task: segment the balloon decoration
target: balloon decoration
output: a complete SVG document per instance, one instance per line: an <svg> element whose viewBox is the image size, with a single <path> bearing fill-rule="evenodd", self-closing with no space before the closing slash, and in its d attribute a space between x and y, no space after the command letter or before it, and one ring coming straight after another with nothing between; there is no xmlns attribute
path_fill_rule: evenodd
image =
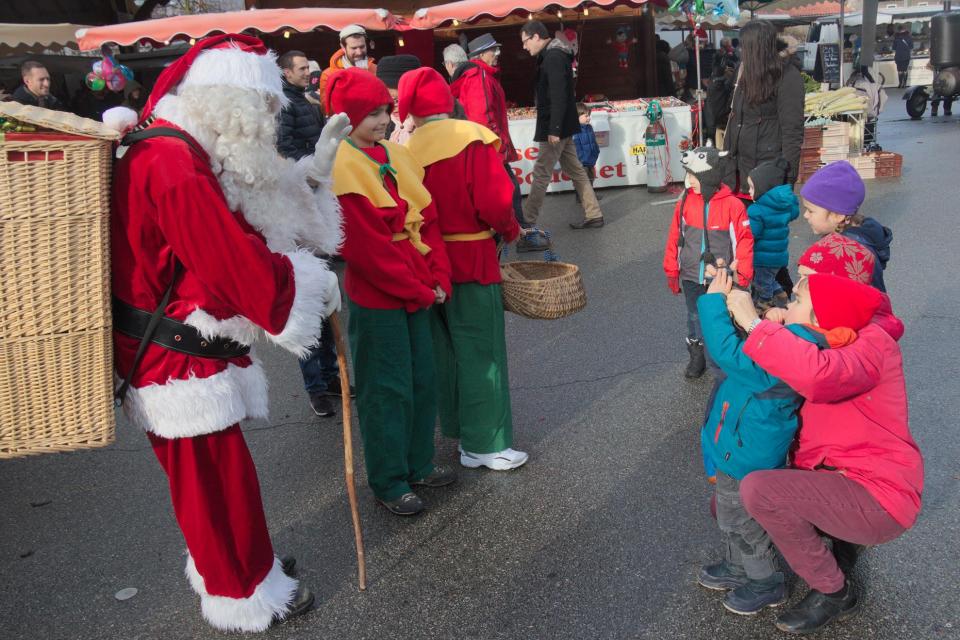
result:
<svg viewBox="0 0 960 640"><path fill-rule="evenodd" d="M109 45L102 45L101 50L102 59L93 63L91 72L87 74L85 81L88 87L94 91L100 91L106 88L114 92L122 92L128 81L133 80L134 74L130 68L117 62Z"/></svg>
<svg viewBox="0 0 960 640"><path fill-rule="evenodd" d="M698 24L708 17L720 19L726 16L726 21L729 26L735 26L740 18L740 10L737 0L673 0L667 9L672 12L680 12L690 18L692 22Z"/></svg>

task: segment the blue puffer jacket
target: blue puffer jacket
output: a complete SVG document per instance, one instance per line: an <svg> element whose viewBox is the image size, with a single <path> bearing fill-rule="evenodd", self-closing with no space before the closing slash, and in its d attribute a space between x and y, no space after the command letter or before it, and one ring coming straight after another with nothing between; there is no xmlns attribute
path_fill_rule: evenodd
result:
<svg viewBox="0 0 960 640"><path fill-rule="evenodd" d="M708 294L699 297L698 306L706 348L725 376L716 391L707 420L701 431L701 443L708 476L718 469L739 480L753 471L780 468L786 465L788 452L798 426L798 413L801 402L800 396L780 380L766 373L742 352L744 341L733 328L723 295ZM823 348L828 347L824 339L801 325L794 324L787 327L793 333Z"/></svg>
<svg viewBox="0 0 960 640"><path fill-rule="evenodd" d="M591 167L595 166L599 156L599 148L592 125L580 125L580 132L573 135L578 158L584 167Z"/></svg>
<svg viewBox="0 0 960 640"><path fill-rule="evenodd" d="M799 216L799 204L791 185L780 185L762 194L758 200L747 208L752 233L754 237L754 267L785 267L788 263L789 224Z"/></svg>

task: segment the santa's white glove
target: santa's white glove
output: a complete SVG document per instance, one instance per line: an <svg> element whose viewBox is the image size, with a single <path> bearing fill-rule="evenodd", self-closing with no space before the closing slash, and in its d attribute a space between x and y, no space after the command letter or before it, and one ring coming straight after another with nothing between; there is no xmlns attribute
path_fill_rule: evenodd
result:
<svg viewBox="0 0 960 640"><path fill-rule="evenodd" d="M334 115L327 121L315 146L314 161L314 171L317 178L324 178L330 175L340 142L348 136L352 129L348 116L344 113Z"/></svg>
<svg viewBox="0 0 960 640"><path fill-rule="evenodd" d="M324 296L325 304L323 313L324 317L329 317L333 312L341 310L342 304L338 278L335 272L329 271L328 274L329 278Z"/></svg>

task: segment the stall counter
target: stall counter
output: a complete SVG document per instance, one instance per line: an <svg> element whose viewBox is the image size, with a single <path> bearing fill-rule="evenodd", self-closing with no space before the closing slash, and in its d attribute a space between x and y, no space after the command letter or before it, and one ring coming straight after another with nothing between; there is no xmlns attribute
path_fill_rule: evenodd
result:
<svg viewBox="0 0 960 640"><path fill-rule="evenodd" d="M933 83L933 72L928 66L930 57L915 57L911 60L908 72L908 86L929 85ZM879 81L879 75L883 76L885 88L896 88L898 84L898 75L896 65L893 58L875 60L871 72L875 79ZM844 63L844 79L849 78L852 71L852 63Z"/></svg>
<svg viewBox="0 0 960 640"><path fill-rule="evenodd" d="M593 113L609 112L609 140L607 146L601 146L596 169L595 188L647 184L644 134L648 125L645 101L634 100L594 106ZM663 98L662 102L667 141L669 179L674 182L683 180L684 172L680 159L682 151L690 147L692 128L690 106L672 98ZM533 141L536 121L534 111L528 110L512 110L509 125L512 141L522 157L511 165L520 182L523 195L529 193L533 169L540 145ZM573 184L557 165L548 192L573 191ZM594 114L593 123L596 129L598 117Z"/></svg>

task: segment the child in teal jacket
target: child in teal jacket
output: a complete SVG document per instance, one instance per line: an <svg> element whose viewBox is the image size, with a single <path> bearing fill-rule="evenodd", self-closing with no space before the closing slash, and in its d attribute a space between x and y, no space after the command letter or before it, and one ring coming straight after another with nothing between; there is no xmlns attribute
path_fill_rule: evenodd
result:
<svg viewBox="0 0 960 640"><path fill-rule="evenodd" d="M754 201L747 210L754 241L754 268L753 285L757 304L763 308L774 304L775 298L779 306L786 307L787 296L776 278L777 272L788 265L789 224L799 216L799 203L791 185L785 184L789 165L783 158L759 164L748 176L749 192Z"/></svg>
<svg viewBox="0 0 960 640"><path fill-rule="evenodd" d="M717 520L724 546L724 557L721 562L701 568L697 581L705 587L729 591L723 604L731 612L748 615L783 602L788 598L783 574L775 570L772 542L762 527L746 513L739 499L739 482L752 471L786 467L788 453L798 426L798 412L802 398L784 383L766 373L743 353L744 338L737 332L729 316L724 295L730 288L730 276L721 271L697 304L707 351L722 373L701 433L701 443L708 474L716 472L716 502ZM821 335L788 316L788 330L822 347L827 346ZM808 295L804 281L794 290L799 300Z"/></svg>

